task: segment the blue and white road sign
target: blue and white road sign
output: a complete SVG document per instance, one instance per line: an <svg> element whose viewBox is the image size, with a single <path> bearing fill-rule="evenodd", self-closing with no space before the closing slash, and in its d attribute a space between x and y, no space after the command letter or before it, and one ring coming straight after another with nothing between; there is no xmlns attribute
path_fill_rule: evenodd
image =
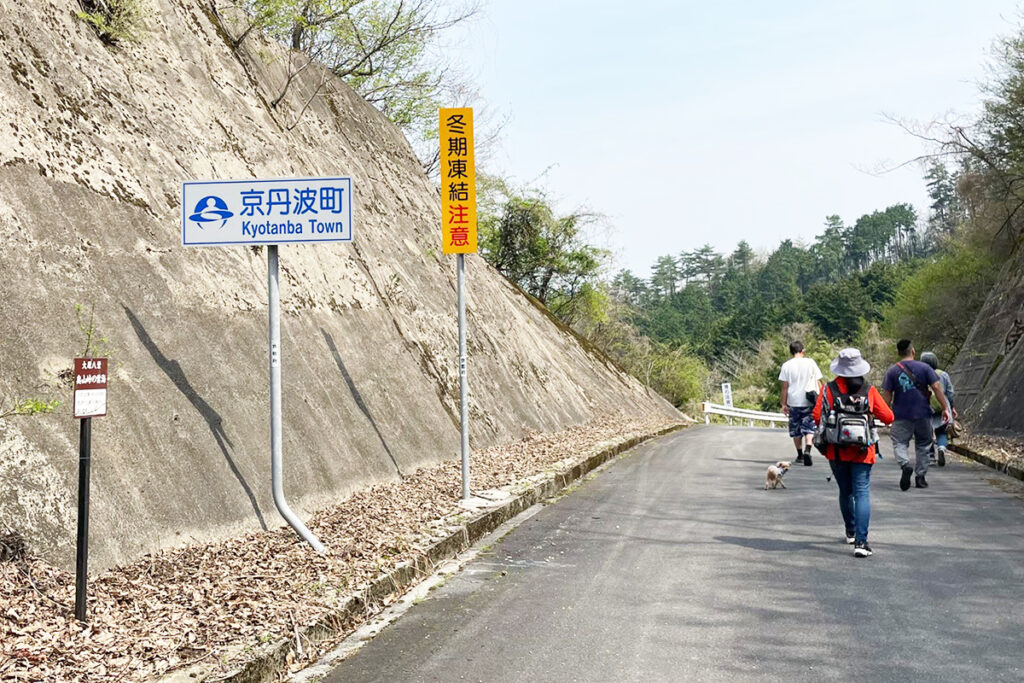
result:
<svg viewBox="0 0 1024 683"><path fill-rule="evenodd" d="M182 245L245 245L352 241L352 182L350 178L314 178L316 179L236 180L182 183Z"/></svg>

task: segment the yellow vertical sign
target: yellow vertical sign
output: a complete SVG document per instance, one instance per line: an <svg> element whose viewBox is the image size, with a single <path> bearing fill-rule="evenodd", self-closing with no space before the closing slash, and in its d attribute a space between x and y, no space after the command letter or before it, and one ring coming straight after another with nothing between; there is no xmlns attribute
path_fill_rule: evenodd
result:
<svg viewBox="0 0 1024 683"><path fill-rule="evenodd" d="M441 182L443 254L473 253L477 252L477 219L472 108L448 108L439 110L440 152L440 174Z"/></svg>

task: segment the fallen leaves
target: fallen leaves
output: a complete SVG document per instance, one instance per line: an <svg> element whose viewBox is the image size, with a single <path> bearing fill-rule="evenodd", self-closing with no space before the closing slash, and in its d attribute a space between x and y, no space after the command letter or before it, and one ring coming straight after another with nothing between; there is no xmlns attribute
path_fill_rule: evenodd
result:
<svg viewBox="0 0 1024 683"><path fill-rule="evenodd" d="M1007 466L1024 467L1024 440L1014 438L971 433L958 440L968 449L987 456Z"/></svg>
<svg viewBox="0 0 1024 683"><path fill-rule="evenodd" d="M202 661L219 662L224 670L250 650L288 637L298 644L290 665L296 668L316 657L319 649L302 643L299 631L361 587L403 562L416 558L464 513L457 505L461 491L460 464L455 460L420 469L400 481L381 484L357 492L338 505L315 514L308 525L330 550L326 556L315 555L287 528L240 537L223 543L199 545L164 551L94 577L90 584L89 623L83 626L73 619L74 575L48 566L19 547L15 560L0 563L0 679L24 681L99 681L144 680ZM634 417L611 415L560 432L530 434L521 440L473 453L473 490L495 489L571 465L598 450L602 443L654 432L673 423L662 416Z"/></svg>

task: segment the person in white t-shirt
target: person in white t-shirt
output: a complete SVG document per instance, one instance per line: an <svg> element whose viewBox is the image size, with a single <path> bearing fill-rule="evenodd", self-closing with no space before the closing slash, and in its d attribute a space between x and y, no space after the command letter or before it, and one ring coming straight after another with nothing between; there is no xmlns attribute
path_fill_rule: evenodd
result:
<svg viewBox="0 0 1024 683"><path fill-rule="evenodd" d="M812 359L805 357L804 346L801 341L794 341L788 346L793 357L782 365L779 378L782 384L781 393L782 412L789 417L789 434L793 439L797 452L796 462L811 466L811 447L815 426L812 414L816 399L815 394L820 393L822 374L816 362Z"/></svg>

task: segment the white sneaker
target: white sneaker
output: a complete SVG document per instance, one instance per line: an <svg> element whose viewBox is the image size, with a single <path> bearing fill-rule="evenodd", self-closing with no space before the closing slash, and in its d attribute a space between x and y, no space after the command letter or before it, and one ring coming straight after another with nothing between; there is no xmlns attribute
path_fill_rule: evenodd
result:
<svg viewBox="0 0 1024 683"><path fill-rule="evenodd" d="M854 554L855 557L867 557L873 554L873 552L869 545L865 542L863 543L858 543L855 545Z"/></svg>

